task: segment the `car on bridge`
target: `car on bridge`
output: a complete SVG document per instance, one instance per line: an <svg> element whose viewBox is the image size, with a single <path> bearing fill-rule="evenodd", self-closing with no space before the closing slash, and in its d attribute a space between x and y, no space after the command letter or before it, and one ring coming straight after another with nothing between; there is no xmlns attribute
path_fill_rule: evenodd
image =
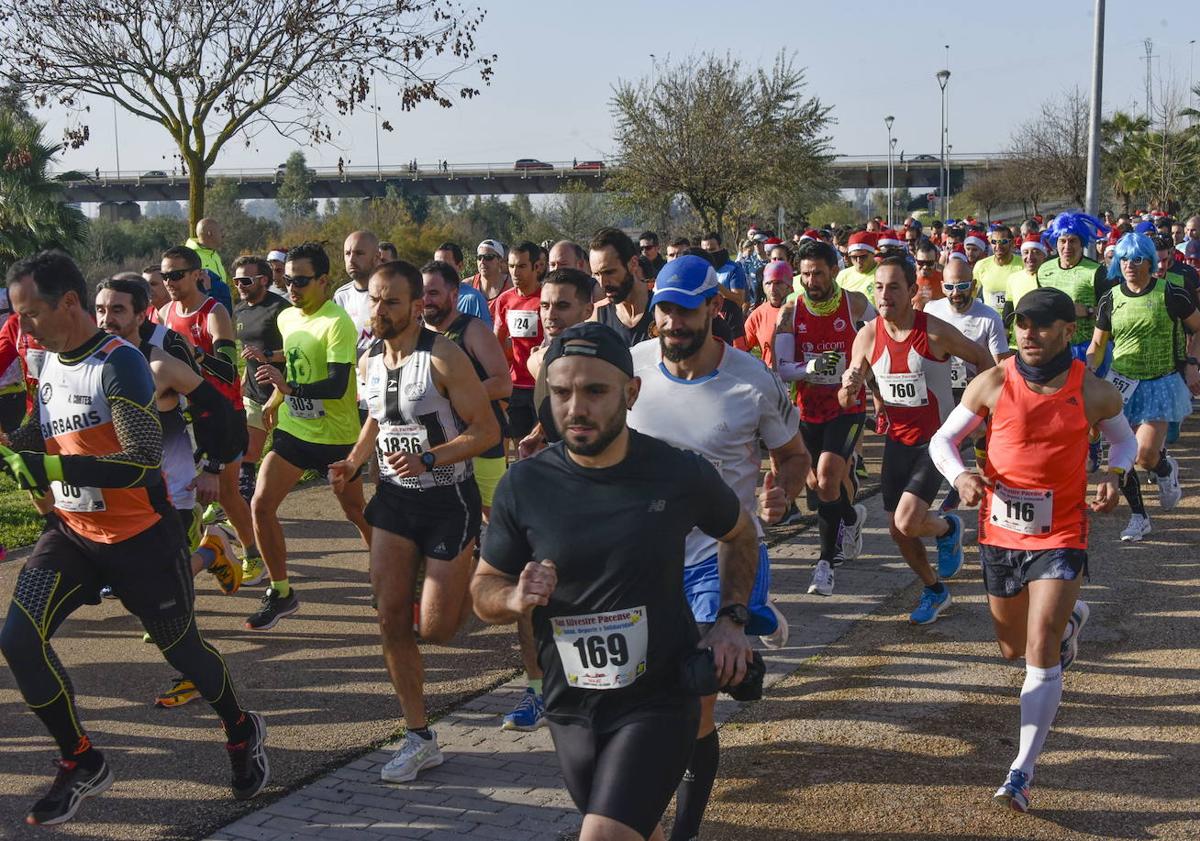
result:
<svg viewBox="0 0 1200 841"><path fill-rule="evenodd" d="M141 177L145 179L154 178L159 178L164 179L168 177L165 171L155 170L144 172Z"/></svg>
<svg viewBox="0 0 1200 841"><path fill-rule="evenodd" d="M516 160L514 166L514 170L520 171L539 170L552 170L554 167L550 164L537 159L526 158Z"/></svg>
<svg viewBox="0 0 1200 841"><path fill-rule="evenodd" d="M936 162L940 160L937 156L929 154L921 154L910 159L911 162Z"/></svg>
<svg viewBox="0 0 1200 841"><path fill-rule="evenodd" d="M605 168L604 161L594 160L588 161L580 161L574 164L573 169L578 170L601 170Z"/></svg>

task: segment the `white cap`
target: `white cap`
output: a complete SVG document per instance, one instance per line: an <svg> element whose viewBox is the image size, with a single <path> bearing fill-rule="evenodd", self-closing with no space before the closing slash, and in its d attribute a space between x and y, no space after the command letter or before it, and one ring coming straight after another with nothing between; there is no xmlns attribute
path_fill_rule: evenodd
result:
<svg viewBox="0 0 1200 841"><path fill-rule="evenodd" d="M287 257L286 252L279 250L273 250L267 255L267 260L270 261L286 262Z"/></svg>
<svg viewBox="0 0 1200 841"><path fill-rule="evenodd" d="M498 241L493 239L488 239L479 243L477 247L477 254L481 251L486 249L498 255L503 259L508 255L504 245Z"/></svg>

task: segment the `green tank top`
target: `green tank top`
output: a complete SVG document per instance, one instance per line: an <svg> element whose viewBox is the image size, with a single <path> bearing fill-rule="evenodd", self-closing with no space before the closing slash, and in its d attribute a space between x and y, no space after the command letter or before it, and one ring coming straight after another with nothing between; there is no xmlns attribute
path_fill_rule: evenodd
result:
<svg viewBox="0 0 1200 841"><path fill-rule="evenodd" d="M1006 295L1005 312L1006 316L1010 315L1023 296L1039 286L1038 278L1023 270L1008 275L1006 279ZM1016 350L1015 327L1015 320L1008 326L1008 332L1010 348ZM1078 332L1074 335L1077 341L1079 336Z"/></svg>
<svg viewBox="0 0 1200 841"><path fill-rule="evenodd" d="M1111 334L1114 346L1112 367L1118 374L1136 380L1155 379L1176 372L1176 345L1175 324L1166 307L1166 290L1168 285L1154 281L1152 286L1141 295L1129 295L1121 284L1112 290L1113 306L1111 321Z"/></svg>
<svg viewBox="0 0 1200 841"><path fill-rule="evenodd" d="M1039 268L1038 279L1040 285L1059 289L1071 297L1073 301L1093 310L1097 304L1094 282L1099 263L1085 257L1073 267L1064 270L1055 258L1048 260ZM1074 336L1074 344L1089 342L1093 334L1095 326L1094 316L1077 318Z"/></svg>

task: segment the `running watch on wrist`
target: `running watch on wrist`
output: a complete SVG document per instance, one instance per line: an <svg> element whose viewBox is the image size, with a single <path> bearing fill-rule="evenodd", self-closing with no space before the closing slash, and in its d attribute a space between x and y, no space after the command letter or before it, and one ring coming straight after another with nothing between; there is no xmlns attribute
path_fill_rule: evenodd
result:
<svg viewBox="0 0 1200 841"><path fill-rule="evenodd" d="M431 451L426 451L420 456L420 460L427 472L432 471L432 470L436 463L436 454Z"/></svg>
<svg viewBox="0 0 1200 841"><path fill-rule="evenodd" d="M738 603L723 606L716 614L716 618L728 617L733 622L738 625L743 627L747 625L750 618L748 610L745 605Z"/></svg>

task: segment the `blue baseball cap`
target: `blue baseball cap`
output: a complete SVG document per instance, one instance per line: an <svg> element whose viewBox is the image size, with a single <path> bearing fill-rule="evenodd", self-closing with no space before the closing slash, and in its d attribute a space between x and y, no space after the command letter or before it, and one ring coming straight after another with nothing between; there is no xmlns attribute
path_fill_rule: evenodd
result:
<svg viewBox="0 0 1200 841"><path fill-rule="evenodd" d="M719 285L718 275L708 260L695 255L684 255L666 264L656 277L651 307L664 302L673 303L688 309L697 309L717 294Z"/></svg>
<svg viewBox="0 0 1200 841"><path fill-rule="evenodd" d="M1139 223L1134 229L1135 233L1153 236L1157 234L1157 229L1154 222L1149 220Z"/></svg>

